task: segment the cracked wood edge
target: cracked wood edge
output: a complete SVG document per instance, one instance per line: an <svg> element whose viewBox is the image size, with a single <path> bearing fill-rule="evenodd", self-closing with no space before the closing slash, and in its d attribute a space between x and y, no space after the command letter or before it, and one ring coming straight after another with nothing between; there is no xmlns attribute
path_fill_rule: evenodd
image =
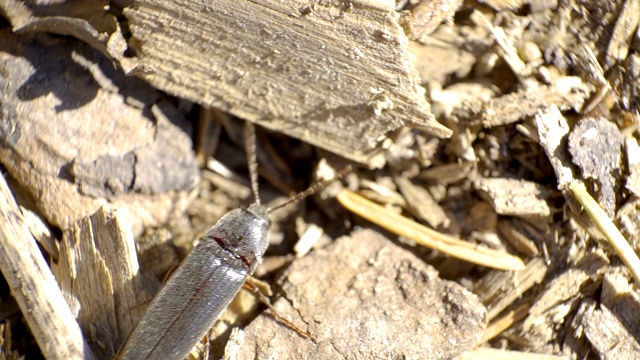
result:
<svg viewBox="0 0 640 360"><path fill-rule="evenodd" d="M195 1L138 0L124 12L133 35L130 45L137 53L136 61L148 71L134 73L160 89L203 105L218 108L276 131L282 132L361 163L380 166L385 162L379 151L386 135L402 126L417 127L437 136L448 137L452 132L434 119L412 63L410 50L392 1L356 0L347 9L316 3L308 12L300 10L315 3L307 0L270 1L266 0L247 1L221 0L211 3Z"/></svg>

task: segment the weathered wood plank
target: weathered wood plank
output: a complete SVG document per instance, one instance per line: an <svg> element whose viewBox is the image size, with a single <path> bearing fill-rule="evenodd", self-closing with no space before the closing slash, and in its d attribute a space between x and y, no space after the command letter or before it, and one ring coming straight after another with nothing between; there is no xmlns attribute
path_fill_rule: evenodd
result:
<svg viewBox="0 0 640 360"><path fill-rule="evenodd" d="M251 1L244 0L192 1L137 0L125 12L133 38L130 42L144 71L136 73L158 88L204 105L220 108L242 118L290 135L354 160L378 166L385 160L381 157L373 158L386 134L404 125L422 128L435 135L445 137L452 133L434 120L412 64L406 36L399 25L394 0L323 1L294 0L280 1L267 0Z"/></svg>

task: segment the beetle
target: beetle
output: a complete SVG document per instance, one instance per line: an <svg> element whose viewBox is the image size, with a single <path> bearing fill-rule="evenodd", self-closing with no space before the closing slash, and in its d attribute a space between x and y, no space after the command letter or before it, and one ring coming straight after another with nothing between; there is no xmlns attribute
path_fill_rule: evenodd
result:
<svg viewBox="0 0 640 360"><path fill-rule="evenodd" d="M268 208L262 205L258 194L257 167L255 144L255 128L248 122L245 131L245 140L252 190L256 201L250 206L233 210L226 214L206 234L169 279L152 302L140 321L135 327L118 353L116 359L126 360L157 359L183 359L197 342L201 340L240 290L249 276L252 275L268 247L268 233L271 223L269 216L271 212L290 203L297 202L351 171L350 167L340 172L338 176L329 182L319 183L296 195L284 203L272 208Z"/></svg>

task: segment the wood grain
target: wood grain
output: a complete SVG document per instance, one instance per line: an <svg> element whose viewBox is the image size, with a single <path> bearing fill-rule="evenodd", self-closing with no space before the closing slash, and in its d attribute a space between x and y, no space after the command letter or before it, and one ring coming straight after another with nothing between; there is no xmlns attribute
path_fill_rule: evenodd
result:
<svg viewBox="0 0 640 360"><path fill-rule="evenodd" d="M137 59L144 71L136 73L161 90L206 106L216 107L273 130L282 132L356 161L381 166L385 160L374 156L388 133L402 126L419 127L437 136L446 137L452 132L435 121L410 59L408 41L398 22L400 17L394 10L395 2L379 0L342 1L274 0L249 1L245 0L191 1L138 0L125 11L133 37L129 44L137 53Z"/></svg>
<svg viewBox="0 0 640 360"><path fill-rule="evenodd" d="M102 358L109 358L115 354L145 310L145 305L151 298L158 284L145 284L139 272L134 239L130 226L126 220L127 210L111 210L103 206L95 213L76 222L64 233L60 248L60 259L57 264L52 264L52 269L68 301L76 314L80 325L95 353Z"/></svg>

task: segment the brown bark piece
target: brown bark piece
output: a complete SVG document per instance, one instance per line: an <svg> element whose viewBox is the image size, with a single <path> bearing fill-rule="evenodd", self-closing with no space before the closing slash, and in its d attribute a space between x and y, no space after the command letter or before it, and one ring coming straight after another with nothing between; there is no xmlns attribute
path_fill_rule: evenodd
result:
<svg viewBox="0 0 640 360"><path fill-rule="evenodd" d="M452 23L453 17L456 11L462 4L462 0L421 0L411 7L408 13L403 17L403 25L406 28L410 38L417 41L422 42L428 41L429 35L444 21Z"/></svg>
<svg viewBox="0 0 640 360"><path fill-rule="evenodd" d="M572 316L572 310L577 308L581 301L588 297L593 295L597 287L593 285L601 280L609 262L602 252L596 251L585 256L576 267L572 268L557 276L547 284L546 288L540 295L529 311L529 316L525 320L519 332L524 340L528 342L534 350L542 351L560 335L554 329Z"/></svg>
<svg viewBox="0 0 640 360"><path fill-rule="evenodd" d="M553 105L557 106L560 110L579 109L587 99L591 87L583 82L579 82L565 87L561 87L542 85L532 88L523 89L494 99L481 106L481 108L476 110L471 109L472 114L462 116L467 117L476 118L483 126L488 128L497 126L501 126L514 123L528 117L536 115L540 109Z"/></svg>
<svg viewBox="0 0 640 360"><path fill-rule="evenodd" d="M408 179L406 177L398 176L394 180L399 189L403 195L412 213L419 218L425 221L434 228L442 227L446 228L450 225L450 220L444 211L433 198L427 189L414 184Z"/></svg>
<svg viewBox="0 0 640 360"><path fill-rule="evenodd" d="M170 104L159 102L160 94L141 81L126 77L115 69L109 61L94 50L77 41L56 38L54 43L48 35L16 36L6 30L0 32L0 66L9 70L0 80L2 117L0 123L0 160L7 169L34 198L37 208L50 223L64 229L77 219L92 213L107 201L130 210L134 232L139 233L143 226L157 226L180 214L186 205L186 192L198 181L199 173L184 120ZM144 116L148 109L155 115L155 120ZM143 109L130 105L127 101L140 103Z"/></svg>
<svg viewBox="0 0 640 360"><path fill-rule="evenodd" d="M399 25L393 1L371 1L319 2L306 0L270 1L175 1L139 0L125 10L133 37L131 45L137 53L138 61L153 71L139 75L153 85L174 95L191 100L205 106L216 107L273 130L280 131L353 160L377 166L382 165L380 156L373 159L385 134L404 125L421 128L437 136L447 137L452 133L434 120L411 62L407 39Z"/></svg>
<svg viewBox="0 0 640 360"><path fill-rule="evenodd" d="M586 340L590 343L590 347L582 350L594 349L600 359L607 360L630 359L635 359L640 352L640 344L638 340L639 333L631 331L606 305L599 304L591 298L587 298L581 303L571 327L574 327L575 338L582 341ZM578 355L585 353L578 351ZM637 319L637 313L633 316Z"/></svg>
<svg viewBox="0 0 640 360"><path fill-rule="evenodd" d="M621 148L623 140L620 131L616 125L604 118L583 118L577 124L569 135L569 150L572 156L572 161L579 167L584 178L591 178L599 183L598 201L610 217L614 216L617 189L616 188L621 161Z"/></svg>
<svg viewBox="0 0 640 360"><path fill-rule="evenodd" d="M496 212L501 215L506 215L526 217L532 216L545 217L549 216L551 212L550 208L545 199L549 196L549 192L542 186L535 183L522 180L503 178L482 178L478 177L475 181L474 187L483 194L491 204Z"/></svg>
<svg viewBox="0 0 640 360"><path fill-rule="evenodd" d="M528 262L525 269L518 272L515 275L509 272L499 271L493 270L476 283L473 289L474 294L477 294L487 308L489 320L493 319L501 312L535 285L542 282L547 273L547 267L541 258L535 258Z"/></svg>
<svg viewBox="0 0 640 360"><path fill-rule="evenodd" d="M4 176L0 176L0 269L10 287L12 295L19 305L23 315L40 348L43 355L49 359L93 359L93 355L85 342L79 326L65 300L55 279L35 241L20 216L20 211L6 182Z"/></svg>
<svg viewBox="0 0 640 360"><path fill-rule="evenodd" d="M274 304L281 315L294 318L294 323L312 334L313 342L303 338L289 328L284 327L267 314L260 316L245 329L246 340L237 359L285 358L308 359L363 358L380 358L447 359L475 345L485 325L485 309L472 294L455 283L439 279L436 271L408 252L399 248L374 230L360 230L347 237L340 238L333 244L295 262L285 273L283 291L286 296Z"/></svg>
<svg viewBox="0 0 640 360"><path fill-rule="evenodd" d="M112 211L102 207L93 215L78 220L64 234L60 249L60 259L57 264L52 264L52 268L67 300L73 308L84 334L92 337L87 340L99 358L108 358L114 355L144 311L144 304L151 299L159 284L145 283L139 273L133 234L124 217L126 213L120 210Z"/></svg>

